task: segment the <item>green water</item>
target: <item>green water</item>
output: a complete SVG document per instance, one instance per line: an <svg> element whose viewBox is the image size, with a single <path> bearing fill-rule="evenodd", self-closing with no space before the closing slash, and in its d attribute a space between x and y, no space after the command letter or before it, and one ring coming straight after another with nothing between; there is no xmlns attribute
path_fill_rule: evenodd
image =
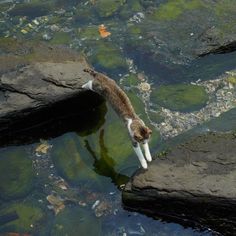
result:
<svg viewBox="0 0 236 236"><path fill-rule="evenodd" d="M236 129L235 116L235 103L231 102L228 110L224 110L218 115L202 121L195 125L189 124L189 128L167 138L159 133L158 125L166 121L161 112L162 107L175 111L187 112L200 111L212 98L206 94L203 86L190 85L198 80L205 81L214 80L231 70L235 69L236 53L232 53L197 57L193 49L201 49L202 45L195 37L213 25L217 26L221 35L235 30L236 12L234 1L227 0L223 1L180 0L176 1L109 0L73 1L54 0L46 1L0 1L0 56L16 51L16 40L29 40L33 42L45 42L52 45L65 45L86 56L95 69L108 74L125 90L139 115L154 131L150 145L152 153L156 153L200 133L211 131L230 131ZM39 129L26 131L9 141L3 140L0 151L0 234L8 232L27 233L34 235L192 235L215 235L212 231L203 227L187 228L175 223L156 220L140 214L123 210L121 199L121 189L140 165L134 153L125 127L108 104L104 103L87 115L90 119L76 120L78 114L72 119L66 118L51 125L46 124ZM152 92L149 101L139 87L141 77L151 85ZM98 28L99 24L104 24L111 35L106 38L99 37ZM59 211L55 214L56 205L50 204L47 197L52 195L59 199ZM35 150L41 145L48 147L45 154ZM235 87L229 91L235 95ZM210 21L203 20L208 16ZM223 23L227 20L227 28Z"/></svg>

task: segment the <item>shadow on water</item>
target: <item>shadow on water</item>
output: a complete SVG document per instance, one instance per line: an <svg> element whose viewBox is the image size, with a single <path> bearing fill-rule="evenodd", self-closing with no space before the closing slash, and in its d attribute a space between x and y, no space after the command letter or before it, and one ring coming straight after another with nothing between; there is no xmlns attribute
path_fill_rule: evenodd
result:
<svg viewBox="0 0 236 236"><path fill-rule="evenodd" d="M0 146L29 144L37 142L41 139L47 139L54 138L71 131L77 132L80 136L84 136L93 133L101 127L105 121L105 116L107 109L105 102L101 97L94 93L87 92L81 94L77 97L71 98L40 110L36 111L25 117L23 113L21 118L12 119L10 118L7 124L2 124L0 128L2 128L0 138Z"/></svg>

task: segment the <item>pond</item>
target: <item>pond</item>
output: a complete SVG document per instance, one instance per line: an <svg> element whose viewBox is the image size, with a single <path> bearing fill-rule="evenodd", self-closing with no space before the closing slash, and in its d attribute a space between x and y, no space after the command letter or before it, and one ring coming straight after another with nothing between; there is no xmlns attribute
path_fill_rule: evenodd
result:
<svg viewBox="0 0 236 236"><path fill-rule="evenodd" d="M222 132L236 130L235 116L236 112L236 54L227 43L236 35L236 8L233 0L214 1L196 0L158 0L154 1L132 0L118 0L114 1L104 0L0 0L0 55L10 55L17 48L15 40L37 43L42 42L52 45L64 45L85 56L94 68L115 80L127 93L137 113L152 129L153 133L150 145L153 155L186 140L194 135L211 131ZM134 153L126 130L122 122L106 102L102 103L82 116L78 110L70 114L63 114L57 119L22 132L9 140L1 140L0 159L0 235L170 235L214 235L218 233L203 226L192 228L175 223L153 218L134 212L130 212L122 208L121 191L131 176L140 166L137 158Z"/></svg>

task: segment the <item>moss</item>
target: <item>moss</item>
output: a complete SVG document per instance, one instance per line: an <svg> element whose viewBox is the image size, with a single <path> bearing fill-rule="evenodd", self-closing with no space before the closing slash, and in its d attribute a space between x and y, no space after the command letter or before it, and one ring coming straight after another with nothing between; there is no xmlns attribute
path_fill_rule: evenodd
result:
<svg viewBox="0 0 236 236"><path fill-rule="evenodd" d="M115 12L117 12L122 5L127 1L123 0L97 0L95 5L96 9L97 12L100 17L108 17L112 16Z"/></svg>
<svg viewBox="0 0 236 236"><path fill-rule="evenodd" d="M227 83L228 82L232 84L232 85L236 85L236 76L231 76L227 77L226 81L227 79Z"/></svg>
<svg viewBox="0 0 236 236"><path fill-rule="evenodd" d="M131 35L132 36L141 35L143 31L142 30L140 26L138 25L133 25L129 27L128 30Z"/></svg>
<svg viewBox="0 0 236 236"><path fill-rule="evenodd" d="M61 44L69 44L71 40L71 38L69 34L64 32L57 32L53 35L53 39L49 42L52 44L56 44L54 45Z"/></svg>
<svg viewBox="0 0 236 236"><path fill-rule="evenodd" d="M123 70L123 71L127 69L127 66L124 58L120 49L113 45L109 42L104 41L99 43L98 43L94 53L93 54L92 58L90 58L92 63L93 64L102 71L103 70L111 71L114 70Z"/></svg>
<svg viewBox="0 0 236 236"><path fill-rule="evenodd" d="M182 111L183 112L188 111L192 111L197 110L205 106L208 100L208 96L204 88L200 86L194 85L181 84L178 84L174 85L161 86L157 89L152 91L151 98L151 102L172 110Z"/></svg>
<svg viewBox="0 0 236 236"><path fill-rule="evenodd" d="M32 161L28 157L27 153L23 150L19 148L15 148L5 151L1 151L0 158L0 196L5 199L22 197L28 194L33 188L34 176L32 168Z"/></svg>
<svg viewBox="0 0 236 236"><path fill-rule="evenodd" d="M63 139L61 138L54 143L54 147L52 151L52 156L55 166L64 178L70 182L74 184L79 184L85 182L91 182L96 181L96 174L92 171L90 167L84 158L82 158L83 154L82 151L83 147L80 147L80 143L78 139L75 135L68 134L63 137Z"/></svg>
<svg viewBox="0 0 236 236"><path fill-rule="evenodd" d="M50 235L54 236L62 236L67 235L74 236L81 235L98 236L102 235L101 230L101 221L93 215L90 211L78 207L74 207L72 208L66 208L65 210L58 214L52 228L52 230Z"/></svg>
<svg viewBox="0 0 236 236"><path fill-rule="evenodd" d="M123 79L122 84L124 86L132 87L134 86L138 86L139 80L135 74L129 74L128 76Z"/></svg>
<svg viewBox="0 0 236 236"><path fill-rule="evenodd" d="M11 205L4 208L0 210L0 215L4 215L6 214L15 212L18 216L18 219L15 220L0 226L0 231L16 232L21 233L29 233L33 232L34 228L36 228L40 221L44 219L44 214L41 208L34 206L30 204L22 203L15 203Z"/></svg>
<svg viewBox="0 0 236 236"><path fill-rule="evenodd" d="M151 15L151 18L154 20L174 20L181 15L182 15L183 12L187 10L191 10L199 8L203 6L202 2L199 0L170 0L166 3L161 4L156 10L155 9Z"/></svg>
<svg viewBox="0 0 236 236"><path fill-rule="evenodd" d="M78 32L78 36L82 39L91 40L95 40L100 39L100 36L98 31L98 27L96 26L88 26L88 27L80 29Z"/></svg>

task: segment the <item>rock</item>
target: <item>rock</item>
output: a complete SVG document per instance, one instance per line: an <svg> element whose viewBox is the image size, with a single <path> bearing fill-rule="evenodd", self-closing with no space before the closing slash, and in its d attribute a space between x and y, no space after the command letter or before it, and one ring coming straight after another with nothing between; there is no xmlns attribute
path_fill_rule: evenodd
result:
<svg viewBox="0 0 236 236"><path fill-rule="evenodd" d="M97 68L101 71L110 72L114 73L114 71L124 72L127 71L127 67L125 59L120 49L116 46L109 42L100 42L100 40L97 44L94 52L90 59L90 60L96 69Z"/></svg>
<svg viewBox="0 0 236 236"><path fill-rule="evenodd" d="M102 103L103 99L95 93L85 91L80 87L93 77L82 71L89 66L84 57L65 48L49 46L46 44L39 44L30 42L26 45L22 42L17 41L12 39L8 41L0 40L0 49L7 54L0 56L0 62L4 62L0 66L0 130L2 135L8 132L14 126L15 129L24 120L23 124L28 128L30 120L27 125L24 119L34 115L31 120L39 123L39 120L44 121L49 119L49 113L51 113L50 118L57 117L58 114L54 113L56 107L64 106L68 112L68 106L72 111L76 108L69 104L74 104L73 99L77 101L76 110L87 111L93 107L93 108Z"/></svg>
<svg viewBox="0 0 236 236"><path fill-rule="evenodd" d="M118 11L121 6L126 2L126 0L122 0L112 1L112 2L108 0L97 0L95 6L97 12L100 17L109 17L111 16Z"/></svg>
<svg viewBox="0 0 236 236"><path fill-rule="evenodd" d="M9 11L10 16L26 16L30 18L32 18L42 16L49 14L50 10L55 6L45 1L43 2L39 1L35 1L30 3L17 4L13 9Z"/></svg>
<svg viewBox="0 0 236 236"><path fill-rule="evenodd" d="M96 173L92 170L89 164L89 159L86 159L83 154L83 149L80 144L81 140L79 140L78 136L74 135L68 135L64 134L64 139L60 139L56 140L53 144L53 148L51 153L54 164L56 168L65 179L69 182L73 184L93 184L94 186L99 187Z"/></svg>
<svg viewBox="0 0 236 236"><path fill-rule="evenodd" d="M208 96L206 92L204 87L202 86L187 84L175 84L173 85L168 85L164 86L164 85L156 89L153 89L153 91L151 95L151 102L172 110L182 111L182 112L198 110L204 106L205 106L208 100Z"/></svg>
<svg viewBox="0 0 236 236"><path fill-rule="evenodd" d="M215 134L213 133L193 138L186 143L178 146L174 148L163 157L157 158L152 162L147 171L141 170L137 172L126 186L123 192L123 202L127 208L146 213L155 217L160 217L167 220L170 219L185 225L199 225L209 227L226 235L232 235L236 228L235 205L236 207L236 178L235 180L236 172L236 139L235 133L227 134Z"/></svg>
<svg viewBox="0 0 236 236"><path fill-rule="evenodd" d="M101 222L98 218L93 215L89 211L82 208L73 206L74 207L69 208L69 207L64 210L64 211L59 213L56 218L52 228L51 234L49 235L56 236L69 235L73 236L77 236L79 231L80 236L81 235L85 235L98 236L102 235L101 228Z"/></svg>
<svg viewBox="0 0 236 236"><path fill-rule="evenodd" d="M201 56L205 56L209 54L219 54L228 53L232 52L236 50L236 32L233 33L235 34L225 34L225 32L221 29L215 27L211 27L204 32L199 37L202 42L202 50L200 47L197 51L196 49L196 54L201 57ZM221 36L224 35L223 37Z"/></svg>
<svg viewBox="0 0 236 236"><path fill-rule="evenodd" d="M61 44L61 45L65 44L69 44L69 43L71 40L71 38L69 34L65 32L57 32L53 35L53 39L49 42L52 44Z"/></svg>
<svg viewBox="0 0 236 236"><path fill-rule="evenodd" d="M34 176L32 166L32 162L25 151L20 148L12 148L10 149L1 151L0 158L0 180L1 178L0 187L0 197L4 199L14 199L25 196L31 192L33 188Z"/></svg>
<svg viewBox="0 0 236 236"><path fill-rule="evenodd" d="M10 231L17 232L22 232L33 233L35 228L41 227L41 232L43 232L42 226L40 225L41 221L46 220L45 216L41 208L40 208L29 203L13 203L13 204L6 206L0 210L0 215L3 215L11 212L15 212L19 218L15 220L7 223L0 226L0 232L12 232Z"/></svg>
<svg viewBox="0 0 236 236"><path fill-rule="evenodd" d="M183 65L189 64L194 60L201 56L217 53L227 53L235 51L236 47L235 8L233 1L224 0L219 2L213 1L201 1L193 0L189 1L183 0L155 2L148 8L145 13L145 17L140 24L129 22L125 44L125 50L128 55L133 58L138 66L143 70L151 71L153 75L163 73L165 77L171 73L176 75L175 70ZM166 74L162 71L166 69Z"/></svg>

